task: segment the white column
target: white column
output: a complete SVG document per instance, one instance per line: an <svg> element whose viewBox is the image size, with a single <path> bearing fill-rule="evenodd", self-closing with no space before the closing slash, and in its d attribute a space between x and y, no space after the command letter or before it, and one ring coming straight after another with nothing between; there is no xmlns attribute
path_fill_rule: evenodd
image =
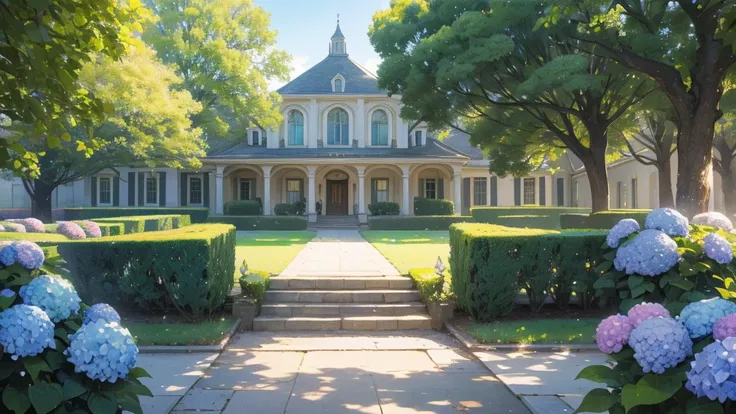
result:
<svg viewBox="0 0 736 414"><path fill-rule="evenodd" d="M461 171L459 168L454 168L454 174L453 178L454 186L454 199L455 215L462 215L462 180L463 182Z"/></svg>
<svg viewBox="0 0 736 414"><path fill-rule="evenodd" d="M367 222L366 208L365 201L365 167L361 166L356 166L358 174L358 214L359 222L363 223Z"/></svg>
<svg viewBox="0 0 736 414"><path fill-rule="evenodd" d="M271 174L271 170L274 166L261 166L262 170L263 170L264 182L263 210L264 216L269 216L272 214L271 201L271 189L270 184Z"/></svg>
<svg viewBox="0 0 736 414"><path fill-rule="evenodd" d="M401 214L406 216L410 215L410 183L409 166L400 166L402 173L402 197Z"/></svg>
<svg viewBox="0 0 736 414"><path fill-rule="evenodd" d="M316 190L315 177L317 166L307 166L308 173L307 202L308 222L317 222L316 203Z"/></svg>
<svg viewBox="0 0 736 414"><path fill-rule="evenodd" d="M486 204L487 206L491 206L492 187L491 185L492 175L487 176L487 183L486 195L487 193Z"/></svg>
<svg viewBox="0 0 736 414"><path fill-rule="evenodd" d="M216 165L215 185L216 191L215 197L216 215L222 215L223 213L224 196L223 191L223 179L224 165Z"/></svg>

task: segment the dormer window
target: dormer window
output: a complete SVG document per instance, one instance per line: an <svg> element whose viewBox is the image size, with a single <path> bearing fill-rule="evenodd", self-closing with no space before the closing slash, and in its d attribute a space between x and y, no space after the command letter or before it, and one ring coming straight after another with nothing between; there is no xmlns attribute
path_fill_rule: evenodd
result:
<svg viewBox="0 0 736 414"><path fill-rule="evenodd" d="M423 132L422 130L418 130L416 131L415 132L415 146L422 146L423 144Z"/></svg>
<svg viewBox="0 0 736 414"><path fill-rule="evenodd" d="M332 88L333 92L338 93L344 92L345 90L345 79L339 74L337 74L332 80Z"/></svg>
<svg viewBox="0 0 736 414"><path fill-rule="evenodd" d="M342 80L338 79L336 79L335 82L335 92L342 92Z"/></svg>
<svg viewBox="0 0 736 414"><path fill-rule="evenodd" d="M253 130L251 133L252 139L252 143L251 145L255 146L259 146L260 144L260 131L256 130Z"/></svg>

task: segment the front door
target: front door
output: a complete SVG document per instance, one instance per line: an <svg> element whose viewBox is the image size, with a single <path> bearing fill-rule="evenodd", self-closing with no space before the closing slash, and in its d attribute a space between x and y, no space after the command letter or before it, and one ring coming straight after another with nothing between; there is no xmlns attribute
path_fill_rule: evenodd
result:
<svg viewBox="0 0 736 414"><path fill-rule="evenodd" d="M327 180L327 196L326 215L348 215L348 180Z"/></svg>

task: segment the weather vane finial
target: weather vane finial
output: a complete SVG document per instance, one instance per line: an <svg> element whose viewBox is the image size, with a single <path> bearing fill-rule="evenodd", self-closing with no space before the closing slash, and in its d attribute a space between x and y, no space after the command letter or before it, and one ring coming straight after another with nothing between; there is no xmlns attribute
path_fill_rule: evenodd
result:
<svg viewBox="0 0 736 414"><path fill-rule="evenodd" d="M337 15L337 24L339 24L339 12Z"/></svg>

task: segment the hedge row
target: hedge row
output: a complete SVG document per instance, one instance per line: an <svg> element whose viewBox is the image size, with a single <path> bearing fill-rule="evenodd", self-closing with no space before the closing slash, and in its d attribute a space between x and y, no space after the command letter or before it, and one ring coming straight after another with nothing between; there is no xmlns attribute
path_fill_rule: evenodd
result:
<svg viewBox="0 0 736 414"><path fill-rule="evenodd" d="M448 215L452 215L454 211L454 204L451 200L437 199L429 199L421 197L414 197L414 216L429 216Z"/></svg>
<svg viewBox="0 0 736 414"><path fill-rule="evenodd" d="M263 206L260 198L253 200L235 200L229 201L224 204L224 215L232 215L236 216L243 215L263 215Z"/></svg>
<svg viewBox="0 0 736 414"><path fill-rule="evenodd" d="M454 289L458 306L467 311L478 321L487 321L506 315L512 311L517 294L521 288L526 290L532 310L539 310L549 295L559 307L566 308L573 293L579 296L583 305L588 305L594 296L593 282L596 276L594 269L603 252L601 248L608 232L599 231L560 231L541 229L520 229L487 224L457 224L450 227L450 265Z"/></svg>
<svg viewBox="0 0 736 414"><path fill-rule="evenodd" d="M632 218L638 221L643 229L647 214L652 210L644 209L620 209L618 210L610 210L593 213L589 215L573 214L561 214L559 220L559 224L562 229L610 229L621 220L627 218Z"/></svg>
<svg viewBox="0 0 736 414"><path fill-rule="evenodd" d="M370 230L447 230L453 224L457 223L472 222L472 217L468 216L462 216L447 215L443 216L393 216L369 217L368 224Z"/></svg>
<svg viewBox="0 0 736 414"><path fill-rule="evenodd" d="M189 215L191 223L206 223L209 215L209 209L204 207L86 207L82 208L66 208L62 209L63 219L68 221L83 220L90 220L100 218L123 217L153 215Z"/></svg>
<svg viewBox="0 0 736 414"><path fill-rule="evenodd" d="M471 211L474 221L481 223L497 224L509 227L551 229L560 229L561 215L572 213L581 213L588 214L591 208L553 207L536 206L530 207L518 206L516 207L480 207L472 208Z"/></svg>
<svg viewBox="0 0 736 414"><path fill-rule="evenodd" d="M191 224L189 215L147 215L145 216L133 216L102 218L96 218L92 220L98 223L103 224L110 223L123 224L125 234L139 233L143 232L158 231L177 229Z"/></svg>
<svg viewBox="0 0 736 414"><path fill-rule="evenodd" d="M296 216L210 216L209 221L213 223L224 223L234 225L237 230L305 230L308 224L306 217Z"/></svg>
<svg viewBox="0 0 736 414"><path fill-rule="evenodd" d="M368 209L372 216L394 215L398 215L400 212L400 207L398 203L394 202L377 202L368 205Z"/></svg>

